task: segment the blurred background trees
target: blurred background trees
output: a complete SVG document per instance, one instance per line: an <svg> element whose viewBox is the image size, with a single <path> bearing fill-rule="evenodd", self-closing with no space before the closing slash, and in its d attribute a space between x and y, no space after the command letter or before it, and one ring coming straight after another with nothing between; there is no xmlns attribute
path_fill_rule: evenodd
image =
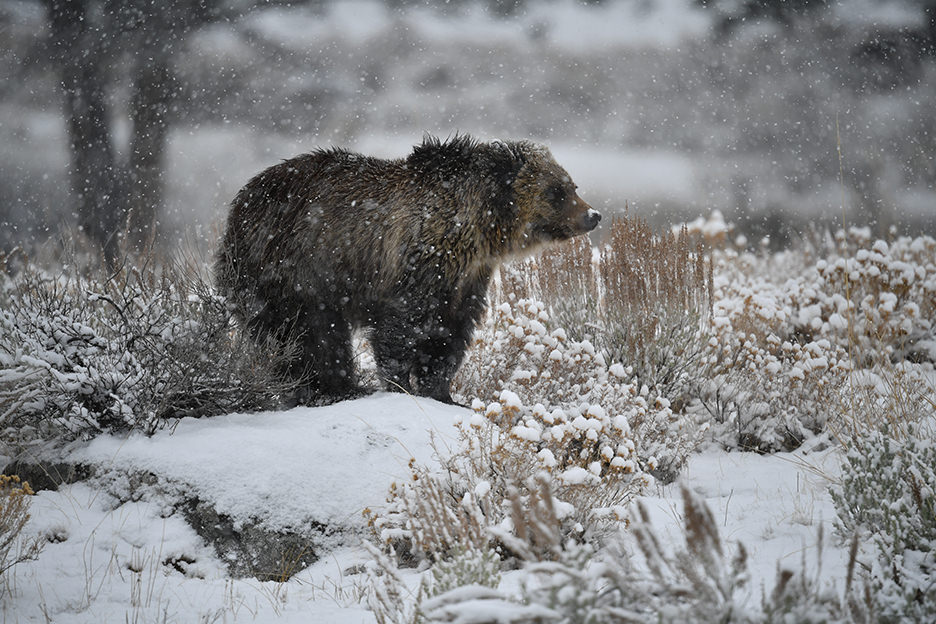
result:
<svg viewBox="0 0 936 624"><path fill-rule="evenodd" d="M45 0L48 19L48 55L60 76L60 84L64 97L64 112L70 156L69 179L78 225L111 262L118 256L118 236L125 232L128 246L140 252L153 240L157 214L163 204L163 173L166 145L178 89L172 67L173 57L190 31L221 16L215 0L170 0L156 4L147 0ZM121 159L116 144L114 107L108 92L113 85L113 69L124 63L129 79L124 94L123 122L129 124L129 143Z"/></svg>
<svg viewBox="0 0 936 624"><path fill-rule="evenodd" d="M936 52L936 0L591 0L456 0L443 4L408 0L257 2L253 0L8 0L0 8L0 249L37 244L76 224L109 257L159 241L173 248L184 236L201 249L212 248L230 197L258 169L319 145L338 144L383 156L403 156L426 130L444 136L458 129L486 139L526 137L549 143L594 205L611 214L625 206L652 222L676 222L718 208L754 243L765 235L775 247L810 224L843 220L886 233L889 226L936 231ZM840 175L837 147L845 155Z"/></svg>

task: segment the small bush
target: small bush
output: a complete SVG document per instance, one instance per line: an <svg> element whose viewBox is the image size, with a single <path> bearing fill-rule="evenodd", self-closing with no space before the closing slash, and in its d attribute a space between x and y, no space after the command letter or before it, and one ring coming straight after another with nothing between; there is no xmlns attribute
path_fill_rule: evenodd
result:
<svg viewBox="0 0 936 624"><path fill-rule="evenodd" d="M536 261L518 263L504 270L504 292L517 298L535 297L547 302L550 317L575 341L587 341L595 345L609 363L620 362L657 396L681 399L688 379L694 376L705 342L703 324L712 303L712 264L706 261L701 245L693 243L685 227L676 233L654 234L646 222L638 218L624 217L612 221L608 243L595 252L585 237L545 250Z"/></svg>
<svg viewBox="0 0 936 624"><path fill-rule="evenodd" d="M610 243L601 250L600 269L603 309L600 343L609 351L611 359L633 367L638 379L664 396L675 399L681 397L687 377L693 375L705 341L702 330L712 304L712 264L707 263L701 245L693 245L686 229L655 236L643 220L626 218L612 223Z"/></svg>
<svg viewBox="0 0 936 624"><path fill-rule="evenodd" d="M583 541L596 541L625 519L626 503L642 491L649 480L635 465L629 470L608 470L602 474L553 461L551 453L531 441L511 434L479 413L459 426L461 442L458 451L442 460L442 473L434 474L424 467L410 463L411 477L406 483L394 484L389 494L387 511L369 518L378 542L393 549L403 564L412 565L424 561L435 564L467 549L481 554L494 549L502 560L535 557L549 559L555 556L550 544L543 543L536 532L525 530L522 510L545 505L561 533L568 538ZM522 509L515 508L516 501L522 502ZM544 478L553 485L544 487Z"/></svg>
<svg viewBox="0 0 936 624"><path fill-rule="evenodd" d="M495 588L500 584L501 576L500 570L501 560L495 551L491 549L480 551L462 547L453 552L451 557L438 562L430 568L430 579L427 592L428 597L436 596L463 586L472 585Z"/></svg>
<svg viewBox="0 0 936 624"><path fill-rule="evenodd" d="M872 242L865 231L853 229L822 240L802 243L799 249L763 256L726 250L715 253L714 301L706 348L700 361L700 372L690 393L693 412L711 420L713 436L724 446L768 452L795 448L811 436L827 431L836 406L853 393L851 387L877 375L872 369L886 370L904 361L928 365L936 360L936 343L932 319L936 304L936 244L929 236Z"/></svg>
<svg viewBox="0 0 936 624"><path fill-rule="evenodd" d="M867 231L854 227L819 242L805 242L797 249L764 257L726 252L717 263L718 280L716 297L737 331L760 336L776 335L782 340L807 343L824 339L851 356L856 367L906 360L917 362L936 362L933 320L936 310L936 240L929 237L899 237L889 242L881 240L872 241ZM746 305L747 311L732 311Z"/></svg>
<svg viewBox="0 0 936 624"><path fill-rule="evenodd" d="M751 621L751 610L745 607L741 597L749 579L746 550L740 542L732 553L727 550L720 536L717 523L704 501L686 487L682 487L685 548L672 553L655 534L646 509L639 504L633 528L634 540L645 567L645 573L630 559L623 559L623 569L617 574L615 587L622 597L622 605L640 613L657 614L662 621L744 622Z"/></svg>
<svg viewBox="0 0 936 624"><path fill-rule="evenodd" d="M707 375L693 391L697 403L711 419L713 436L728 448L766 452L795 449L810 438L825 431L832 413L828 406L839 403L841 391L851 370L848 354L825 339L804 343L782 340L772 332L766 336L733 331L731 320L719 315L719 307L717 303L711 340L705 359L701 362ZM752 314L746 304L742 314Z"/></svg>
<svg viewBox="0 0 936 624"><path fill-rule="evenodd" d="M867 602L870 588L868 584L854 584L859 538L858 533L852 534L843 591L840 595L837 586L821 580L824 533L820 524L816 549L816 561L808 566L804 549L799 569L784 568L778 563L776 580L772 590L762 596L763 621L769 624L784 624L792 622L799 624L872 624L871 611Z"/></svg>
<svg viewBox="0 0 936 624"><path fill-rule="evenodd" d="M821 334L837 341L842 347L850 350L858 364L867 366L874 360L898 360L936 361L933 320L936 315L936 240L926 236L914 238L900 237L888 243L882 240L871 241L867 231L853 229L846 233L839 231L836 238L843 252L815 262L815 272L804 276L803 300L799 306L801 311L795 321L798 331L806 335Z"/></svg>
<svg viewBox="0 0 936 624"><path fill-rule="evenodd" d="M37 441L90 437L99 432L135 429L151 433L173 418L209 415L273 407L287 386L276 374L276 364L282 354L246 339L234 329L224 300L217 296L197 271L177 267L158 270L148 264L142 269L127 267L105 277L89 277L68 268L54 275L28 264L12 275L2 275L5 303L0 312L0 427L3 440L15 447Z"/></svg>
<svg viewBox="0 0 936 624"><path fill-rule="evenodd" d="M647 471L666 482L674 479L689 453L698 445L703 430L685 415L674 413L667 398L655 398L647 387L634 380L632 371L618 363L608 366L602 353L589 342L570 340L563 328L549 329L552 323L543 303L522 299L496 306L484 327L479 330L476 342L456 380L456 392L461 398L478 397L477 410L515 437L526 438L542 460L564 469L575 467L600 476L610 470Z"/></svg>
<svg viewBox="0 0 936 624"><path fill-rule="evenodd" d="M497 621L525 624L544 622L627 623L731 622L745 624L764 622L797 622L820 624L872 624L873 620L864 600L869 587L851 587L858 540L853 538L844 595L821 580L821 554L810 572L804 557L800 571L778 566L777 580L759 603L750 599L748 558L742 543L730 548L722 539L712 513L699 496L682 487L684 543L671 546L657 535L646 509L639 503L630 523L631 548L620 542L597 552L592 544L566 539L549 505L529 505L517 490L508 497L516 512L513 523L522 532L536 533L538 542L552 555L548 561L519 543L514 550L521 553L516 591L510 591L492 582L479 584L475 566L458 567L467 571L448 577L455 580L445 592L426 592L430 583L425 576L416 592L408 590L394 562L377 552L380 575L372 575L372 604L380 622L425 622L487 621L486 614L497 613ZM548 476L537 479L541 493L552 489ZM822 534L820 530L818 552L822 552ZM426 576L437 576L433 567ZM510 535L508 543L519 538Z"/></svg>
<svg viewBox="0 0 936 624"><path fill-rule="evenodd" d="M882 417L878 427L859 431L848 441L841 481L830 488L837 512L836 529L845 535L856 533L870 535L870 598L876 622L936 621L936 447L932 419L898 424Z"/></svg>
<svg viewBox="0 0 936 624"><path fill-rule="evenodd" d="M479 397L486 405L499 400L504 390L517 396L521 403L512 410L518 421L508 426L524 425L529 433L574 422L590 410L604 415L620 432L608 431L612 458L622 434L635 443L642 467L666 482L675 478L688 453L698 445L703 429L682 412L690 390L701 384L702 362L708 338L703 329L710 312L712 288L711 264L706 261L701 247L693 245L685 229L657 237L643 220L626 218L612 223L610 242L597 253L583 237L546 250L539 258L503 267L491 310L455 381L455 393L466 402ZM609 454L605 444L591 455L594 462Z"/></svg>
<svg viewBox="0 0 936 624"><path fill-rule="evenodd" d="M511 493L510 500L525 531L535 532L540 543L553 554L547 562L536 553L519 546L516 550L527 554L521 560L520 595L513 595L500 588L462 584L429 599L421 592L412 599L421 622L482 621L477 619L478 613L498 613L498 621L532 624L536 622L606 622L641 623L650 621L669 622L756 622L756 612L744 608L742 599L747 580L746 553L740 545L734 555L727 553L718 533L715 521L703 502L684 488L683 492L686 539L686 549L672 554L656 536L643 509L632 525L639 555L619 551L608 557L598 557L592 545L566 539L552 509L547 505L528 505L518 492ZM394 591L383 595L399 597L405 594L398 572L390 561L382 559L382 566L391 566L382 577L396 578ZM547 476L537 480L541 492L549 492L551 485ZM398 604L391 610L400 614L403 605Z"/></svg>
<svg viewBox="0 0 936 624"><path fill-rule="evenodd" d="M374 614L377 624L421 624L419 607L425 596L425 585L422 581L415 591L408 587L403 577L392 552L388 554L381 549L365 541L364 545L373 558L373 563L368 569L366 599L369 608Z"/></svg>
<svg viewBox="0 0 936 624"><path fill-rule="evenodd" d="M404 565L414 565L422 561L433 562L449 558L460 549L483 552L489 548L491 537L487 531L492 514L498 513L494 501L480 488L454 476L441 476L430 473L428 469L410 461L411 481L403 484L393 483L388 496L388 509L381 515L366 512L377 542L388 547ZM476 496L468 494L473 490Z"/></svg>

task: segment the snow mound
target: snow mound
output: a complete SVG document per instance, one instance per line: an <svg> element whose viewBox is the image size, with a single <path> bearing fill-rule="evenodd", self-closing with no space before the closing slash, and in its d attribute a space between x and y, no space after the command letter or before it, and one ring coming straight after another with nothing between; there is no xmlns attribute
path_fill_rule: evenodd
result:
<svg viewBox="0 0 936 624"><path fill-rule="evenodd" d="M268 529L292 529L312 522L351 528L363 528L362 510L381 505L392 482L407 477L407 463L414 458L423 465L431 464L434 436L442 452L455 437L454 421L471 413L460 407L443 405L428 399L384 393L320 408L297 407L289 411L231 415L206 419L182 419L175 428L152 435L102 436L72 454L71 460L120 473L149 472L162 480L190 487L190 493L236 521L257 520Z"/></svg>

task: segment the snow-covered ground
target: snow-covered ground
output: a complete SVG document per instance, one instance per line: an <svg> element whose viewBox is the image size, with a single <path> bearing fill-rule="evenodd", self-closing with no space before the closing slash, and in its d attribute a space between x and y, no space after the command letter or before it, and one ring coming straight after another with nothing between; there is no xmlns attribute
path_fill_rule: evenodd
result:
<svg viewBox="0 0 936 624"><path fill-rule="evenodd" d="M103 436L73 451L72 459L112 469L97 488L81 482L36 494L27 531L52 537L37 560L19 564L5 576L8 586L0 601L0 621L12 624L30 622L82 623L121 622L241 622L350 623L375 621L364 600L366 576L360 572L370 558L360 543L365 531L364 508L379 509L392 482L407 478L410 458L430 467L436 454L456 443L454 423L472 413L466 409L402 395L380 394L327 407L181 421L174 430L164 430L153 436ZM786 567L815 566L818 528L824 527L823 577L842 579L845 555L830 534L834 512L826 485L839 468L837 451L829 450L761 455L710 450L692 456L681 480L705 498L727 543L742 541L749 552L751 604L757 604L763 587L771 588L779 561ZM150 494L119 504L122 477L144 470L164 481L191 486L195 494L235 520L258 520L270 528L288 528L312 521L332 522L348 529L330 543L319 561L284 582L229 578L223 562L153 487ZM653 487L643 499L660 537L682 544L680 488L676 485ZM405 572L415 586L419 574L411 570ZM510 571L503 584L510 587Z"/></svg>

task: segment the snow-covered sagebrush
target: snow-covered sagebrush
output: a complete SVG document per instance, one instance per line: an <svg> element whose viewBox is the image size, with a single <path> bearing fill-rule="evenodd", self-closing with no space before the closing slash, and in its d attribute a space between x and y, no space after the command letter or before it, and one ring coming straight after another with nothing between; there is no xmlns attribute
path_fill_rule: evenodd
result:
<svg viewBox="0 0 936 624"><path fill-rule="evenodd" d="M570 340L564 328L547 329L552 324L544 304L527 298L510 303L504 302L494 308L457 380L462 395L474 397L473 409L514 436L535 445L544 468L578 468L595 477L619 470L629 473L647 471L671 480L700 439L701 429L684 415L675 413L668 399L654 394L621 362L607 363L604 355L588 341Z"/></svg>
<svg viewBox="0 0 936 624"><path fill-rule="evenodd" d="M905 376L925 385L919 375L935 361L933 315L936 303L936 242L925 236L872 241L867 230L853 229L794 250L767 255L724 249L716 254L714 305L701 385L694 392L694 407L713 423L713 434L726 446L764 450L791 449L827 429L830 419L848 406L857 385L882 395L887 393L880 380L885 371L908 362L919 362L923 368L908 370Z"/></svg>
<svg viewBox="0 0 936 624"><path fill-rule="evenodd" d="M65 268L55 275L28 264L16 273L2 276L4 306L0 311L0 433L14 446L65 439L88 438L105 431L138 430L151 433L174 418L228 413L233 410L272 407L285 386L275 373L277 356L233 333L225 303L198 275L169 269L159 275L152 269L125 269L108 276L90 276Z"/></svg>
<svg viewBox="0 0 936 624"><path fill-rule="evenodd" d="M837 512L836 527L844 535L870 536L870 541L861 558L869 577L871 610L878 622L933 621L936 617L936 445L934 441L933 420L888 423L886 419L876 427L860 432L848 444L841 481L831 488Z"/></svg>

